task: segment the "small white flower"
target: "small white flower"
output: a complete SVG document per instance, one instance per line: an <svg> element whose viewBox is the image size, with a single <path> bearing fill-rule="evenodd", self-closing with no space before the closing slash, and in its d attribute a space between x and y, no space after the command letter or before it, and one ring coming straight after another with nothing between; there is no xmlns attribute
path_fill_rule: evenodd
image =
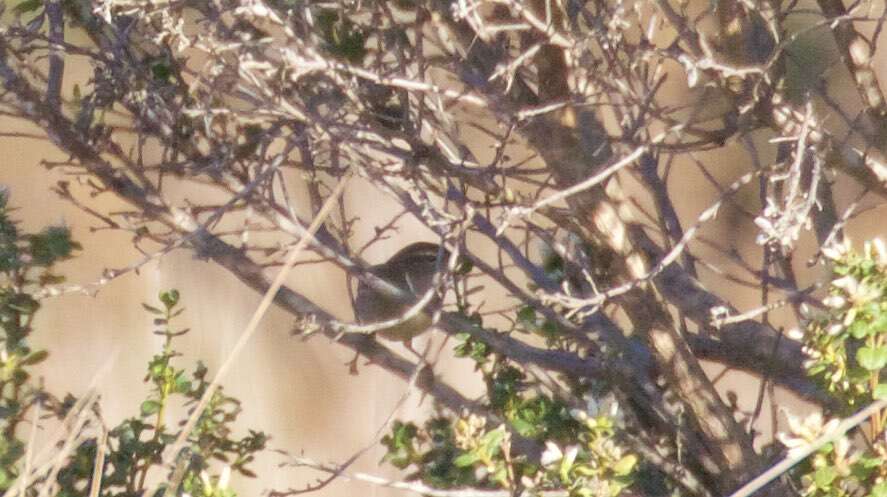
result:
<svg viewBox="0 0 887 497"><path fill-rule="evenodd" d="M786 334L787 338L792 339L790 340L800 341L804 339L805 335L804 331L797 327L794 327L787 331Z"/></svg>
<svg viewBox="0 0 887 497"><path fill-rule="evenodd" d="M881 298L881 291L871 285L859 284L852 293L850 291L850 298L857 304L864 304Z"/></svg>
<svg viewBox="0 0 887 497"><path fill-rule="evenodd" d="M835 428L840 421L839 419L833 419L824 425L822 414L817 411L806 416L803 420L787 411L783 410L788 423L789 431L795 438L799 438L803 440L807 443L814 441L822 434L829 433Z"/></svg>
<svg viewBox="0 0 887 497"><path fill-rule="evenodd" d="M560 448L554 443L550 441L545 441L546 448L541 457L540 462L543 467L548 467L561 460L564 456Z"/></svg>
<svg viewBox="0 0 887 497"><path fill-rule="evenodd" d="M780 432L777 437L784 446L789 449L788 456L793 457L803 453L811 443L817 440L820 436L829 434L834 432L841 420L834 419L823 425L823 418L820 412L813 412L802 420L798 417L783 409L788 423L789 433Z"/></svg>
<svg viewBox="0 0 887 497"><path fill-rule="evenodd" d="M784 432L777 433L777 437L782 444L787 448L791 450L803 447L807 445L807 442L801 438L794 437Z"/></svg>
<svg viewBox="0 0 887 497"><path fill-rule="evenodd" d="M836 309L844 307L846 304L846 299L838 295L830 295L824 299L822 303L826 306Z"/></svg>
<svg viewBox="0 0 887 497"><path fill-rule="evenodd" d="M270 12L268 8L263 4L258 2L252 5L252 14L257 17L262 18L269 16Z"/></svg>
<svg viewBox="0 0 887 497"><path fill-rule="evenodd" d="M807 449L807 442L801 438L793 437L781 432L776 435L779 440L788 450L787 457L793 458L802 454Z"/></svg>
<svg viewBox="0 0 887 497"><path fill-rule="evenodd" d="M810 305L806 303L802 303L799 310L800 310L801 317L805 319L809 319L813 316L814 312Z"/></svg>
<svg viewBox="0 0 887 497"><path fill-rule="evenodd" d="M887 266L887 244L879 237L877 237L872 240L872 243L877 261L880 266Z"/></svg>
<svg viewBox="0 0 887 497"><path fill-rule="evenodd" d="M835 336L841 333L844 329L844 325L839 323L830 326L827 330L827 334L830 336Z"/></svg>
<svg viewBox="0 0 887 497"><path fill-rule="evenodd" d="M859 283L857 279L850 275L848 275L832 281L832 285L838 288L846 290L849 293L855 293L859 285Z"/></svg>
<svg viewBox="0 0 887 497"><path fill-rule="evenodd" d="M571 467L577 456L579 448L578 445L570 445L567 449L563 457L564 464Z"/></svg>
<svg viewBox="0 0 887 497"><path fill-rule="evenodd" d="M217 488L220 489L226 489L229 483L231 474L231 468L229 465L225 465L222 469L221 473L219 477Z"/></svg>
<svg viewBox="0 0 887 497"><path fill-rule="evenodd" d="M113 20L112 11L113 2L107 1L103 1L101 2L97 2L95 7L93 9L93 14L97 16L102 18L107 24L113 24Z"/></svg>
<svg viewBox="0 0 887 497"><path fill-rule="evenodd" d="M843 243L834 243L821 249L822 254L827 258L833 260L838 260L840 259L849 252L849 241L846 237Z"/></svg>

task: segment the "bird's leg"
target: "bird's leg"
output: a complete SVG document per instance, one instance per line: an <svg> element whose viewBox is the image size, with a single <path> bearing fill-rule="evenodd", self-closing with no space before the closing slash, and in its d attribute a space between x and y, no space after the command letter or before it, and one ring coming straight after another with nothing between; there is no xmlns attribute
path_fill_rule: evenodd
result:
<svg viewBox="0 0 887 497"><path fill-rule="evenodd" d="M360 356L360 352L355 352L353 359L344 364L348 366L350 375L358 375L358 369L357 364Z"/></svg>
<svg viewBox="0 0 887 497"><path fill-rule="evenodd" d="M348 366L350 376L351 375L358 375L358 361L361 354L360 350L355 352L353 359L343 364ZM370 343L374 346L378 345L375 338L375 335L372 334L368 335L364 335L365 340ZM365 365L369 365L373 363L372 359L369 359Z"/></svg>

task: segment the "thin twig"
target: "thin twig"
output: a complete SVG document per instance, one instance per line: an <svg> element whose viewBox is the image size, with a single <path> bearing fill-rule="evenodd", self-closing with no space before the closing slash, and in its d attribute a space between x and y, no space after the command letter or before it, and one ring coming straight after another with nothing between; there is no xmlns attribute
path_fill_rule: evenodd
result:
<svg viewBox="0 0 887 497"><path fill-rule="evenodd" d="M96 455L94 461L94 465L90 490L89 497L99 497L101 490L101 486L103 479L103 472L107 446L108 430L103 426L101 426L101 433L96 442Z"/></svg>
<svg viewBox="0 0 887 497"><path fill-rule="evenodd" d="M39 398L36 404L34 416L30 432L29 439L24 460L24 468L21 474L21 483L19 493L14 495L19 495L26 496L25 492L28 487L31 468L33 461L33 453L36 440L36 435L41 414L42 402Z"/></svg>

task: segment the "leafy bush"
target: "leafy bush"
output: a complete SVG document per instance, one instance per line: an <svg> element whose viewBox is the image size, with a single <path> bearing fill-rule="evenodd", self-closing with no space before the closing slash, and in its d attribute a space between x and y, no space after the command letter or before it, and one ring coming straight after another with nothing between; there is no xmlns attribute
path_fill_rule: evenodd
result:
<svg viewBox="0 0 887 497"><path fill-rule="evenodd" d="M254 477L248 466L265 447L269 437L263 433L250 430L246 436L235 438L233 427L241 410L240 402L217 389L189 436L175 468L165 467L161 456L179 438L184 420L172 422L168 411L175 406L194 407L208 386L207 368L199 363L190 373L174 364L180 355L174 350L174 340L189 331L172 327L173 320L183 312L178 291L170 290L159 294L160 307L144 304L145 309L155 316L156 334L164 337L163 349L149 361L145 380L151 387L147 398L141 405L138 414L109 429L103 426L95 400L84 402L69 395L62 399L47 391L32 376L29 370L49 357L47 350L33 350L27 343L35 331L31 326L41 304L33 296L46 285L63 282L64 278L53 272L59 263L72 257L80 248L66 227L49 227L37 234L22 233L11 218L7 194L0 195L0 323L2 330L0 358L0 427L4 435L0 444L0 490L10 495L37 495L45 490L59 497L94 495L109 497L163 495L170 485L191 496L230 497L235 495L228 483L231 471ZM66 438L58 441L62 458L59 463L30 468L29 474L22 473L33 461L27 461L24 427L53 420L70 424L72 419L85 419ZM165 473L162 484L155 483Z"/></svg>
<svg viewBox="0 0 887 497"><path fill-rule="evenodd" d="M887 397L887 381L884 377L884 370L887 365L887 249L881 239L865 243L862 253L853 251L848 242L822 250L832 274L824 310L816 312L806 309L809 318L803 330L795 331L794 337L803 340L809 360L804 364L809 373L841 401L832 414L845 415L862 405ZM887 425L887 410L882 409L869 418L867 429L856 430L854 439L862 443L854 443L846 436L839 436L806 459L793 471L804 497L887 496L887 441L884 430ZM789 456L835 429L839 419L826 420L817 411L803 419L788 413L789 431L779 437L789 451Z"/></svg>

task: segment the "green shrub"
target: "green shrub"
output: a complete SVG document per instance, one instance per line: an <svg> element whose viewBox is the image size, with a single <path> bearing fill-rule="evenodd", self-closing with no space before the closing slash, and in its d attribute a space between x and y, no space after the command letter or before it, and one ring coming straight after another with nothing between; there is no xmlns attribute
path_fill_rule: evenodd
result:
<svg viewBox="0 0 887 497"><path fill-rule="evenodd" d="M49 358L49 351L32 349L27 342L35 331L31 324L41 305L34 296L48 284L62 282L63 278L53 272L58 263L70 258L80 247L66 227L49 227L36 234L22 234L11 217L6 192L0 195L0 336L0 427L4 435L0 443L0 490L8 495L37 495L49 485L49 494L61 497L86 496L95 485L101 497L163 495L170 484L178 487L174 493L208 497L228 497L236 495L227 484L232 471L248 476L254 476L248 466L266 445L269 436L253 430L241 438L235 437L232 428L241 410L240 402L217 389L189 437L175 468L165 467L162 457L179 435L185 420L169 420L169 407L180 405L193 410L209 384L207 367L199 363L190 373L175 364L179 355L173 347L175 339L187 333L187 329L173 329L173 320L182 313L179 291L173 290L160 293L160 306L143 305L155 318L156 334L164 337L163 349L149 361L145 380L152 388L136 414L111 429L103 429L96 403L68 397L61 399L47 391L32 376L30 369ZM60 465L35 468L24 478L27 442L23 428L32 423L46 424L47 418L70 423L74 419L85 419L60 443L59 452L65 456ZM157 477L166 474L156 489L149 476ZM102 470L96 471L97 462L103 462Z"/></svg>

